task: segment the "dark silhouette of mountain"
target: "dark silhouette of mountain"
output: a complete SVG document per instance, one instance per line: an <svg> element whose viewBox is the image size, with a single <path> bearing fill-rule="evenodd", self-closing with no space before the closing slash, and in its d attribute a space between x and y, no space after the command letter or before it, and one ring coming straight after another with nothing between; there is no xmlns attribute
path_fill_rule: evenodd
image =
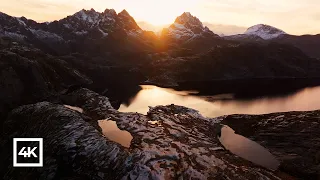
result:
<svg viewBox="0 0 320 180"><path fill-rule="evenodd" d="M319 71L320 69L320 61L316 59L308 57L299 49L290 45L275 43L268 43L264 44L256 43L232 45L219 45L213 48L208 52L196 55L184 57L177 57L176 60L171 57L164 58L160 61L156 61L152 63L153 75L148 79L152 79L157 84L161 84L161 82L169 82L177 85L181 82L193 81L194 82L198 81L227 80L263 78L311 78L320 77Z"/></svg>
<svg viewBox="0 0 320 180"><path fill-rule="evenodd" d="M284 35L282 36L272 40L273 41L281 43L290 44L300 49L305 53L311 57L312 57L320 59L320 34L316 34L318 35L303 35L299 36L289 35Z"/></svg>
<svg viewBox="0 0 320 180"><path fill-rule="evenodd" d="M65 60L93 80L91 87L100 92L104 91L105 87L100 87L101 74L112 70L119 69L114 72L115 76L126 71L135 72L136 79L148 79L152 82L175 84L180 81L185 81L189 79L199 80L269 77L318 77L317 71L310 70L310 62L316 70L318 66L318 62L304 54L300 50L289 45L273 45L272 41L299 46L302 42L298 41L299 37L294 38L281 30L270 26L261 24L251 27L242 35L221 38L205 27L199 19L189 13L184 13L175 19L174 24L164 30L159 38L152 32L144 31L138 26L133 17L125 10L117 14L113 9L107 9L102 13L92 10L83 10L60 20L49 23L40 23L24 18L12 17L2 13L0 17L1 28L0 35L11 39L22 44L36 48ZM108 86L119 82L119 78L113 78L102 76L110 82ZM298 48L303 50L312 42L316 45L317 41L311 41ZM309 53L316 52L309 49ZM257 42L252 44L249 42Z"/></svg>

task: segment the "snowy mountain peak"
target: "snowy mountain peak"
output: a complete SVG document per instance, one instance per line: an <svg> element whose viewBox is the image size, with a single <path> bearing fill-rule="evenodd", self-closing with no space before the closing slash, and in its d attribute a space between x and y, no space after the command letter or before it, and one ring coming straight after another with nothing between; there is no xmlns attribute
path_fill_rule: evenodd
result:
<svg viewBox="0 0 320 180"><path fill-rule="evenodd" d="M281 35L286 34L285 32L279 29L268 25L263 24L260 24L253 26L247 29L247 31L243 34L251 35L255 35L260 37L266 40L271 39L273 39L279 37Z"/></svg>
<svg viewBox="0 0 320 180"><path fill-rule="evenodd" d="M83 21L89 22L91 23L96 22L99 17L99 13L94 10L95 9L88 10L82 9L82 10L74 14L73 17L75 17L80 20Z"/></svg>
<svg viewBox="0 0 320 180"><path fill-rule="evenodd" d="M195 39L200 38L205 36L207 37L211 37L218 36L213 33L213 32L208 29L210 28L205 27L199 19L188 12L184 12L181 16L177 17L175 21L169 28L165 28L162 32L161 36L164 38L168 39L172 39L186 42Z"/></svg>
<svg viewBox="0 0 320 180"><path fill-rule="evenodd" d="M183 25L187 25L196 26L203 28L204 28L202 23L197 17L193 16L192 16L190 12L184 12L182 15L176 18L175 23Z"/></svg>

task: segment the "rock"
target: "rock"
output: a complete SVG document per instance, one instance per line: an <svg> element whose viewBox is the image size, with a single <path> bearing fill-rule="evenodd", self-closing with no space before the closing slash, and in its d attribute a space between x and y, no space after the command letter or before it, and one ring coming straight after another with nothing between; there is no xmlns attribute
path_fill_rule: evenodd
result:
<svg viewBox="0 0 320 180"><path fill-rule="evenodd" d="M92 81L64 60L46 54L37 49L28 46L17 44L13 44L9 46L0 47L0 112L0 123L2 128L2 123L9 111L21 105L47 100L47 101L56 99L58 92L64 89L64 86L73 85L73 84L86 85L92 83Z"/></svg>
<svg viewBox="0 0 320 180"><path fill-rule="evenodd" d="M247 137L257 142L265 147L281 161L280 170L297 177L304 179L320 179L320 173L319 152L320 148L320 134L319 130L320 126L320 111L312 111L308 112L294 112L278 113L263 115L233 115L227 116L222 120L222 124L226 124L236 131L237 133Z"/></svg>
<svg viewBox="0 0 320 180"><path fill-rule="evenodd" d="M1 168L5 175L3 179L37 179L70 178L99 179L103 178L110 179L118 179L124 176L126 165L130 160L128 156L128 152L118 145L106 139L92 126L83 120L80 114L61 105L57 105L46 102L37 103L37 104L22 106L12 111L6 122L6 127L3 139L8 140L1 143L2 147L4 147L1 151L5 161ZM12 168L12 138L17 136L22 137L40 137L44 138L44 168Z"/></svg>
<svg viewBox="0 0 320 180"><path fill-rule="evenodd" d="M85 121L80 113L69 109L64 106L45 102L20 107L12 111L5 123L5 132L0 142L3 148L1 152L5 160L1 167L6 179L13 178L41 178L48 179L59 178L122 179L238 179L280 179L276 173L253 164L234 155L222 148L216 136L215 126L220 122L222 118L215 118L211 119L201 116L197 111L179 106L171 105L151 108L147 115L135 113L121 113L111 108L107 98L85 89L79 89L66 95L70 97L63 100L70 105L76 105L84 109L84 113L93 114L92 121L101 118L108 119L116 121L119 128L130 132L133 137L129 150L107 139L90 123ZM44 137L44 168L40 169L33 168L23 169L12 168L12 138L17 136L22 137Z"/></svg>
<svg viewBox="0 0 320 180"><path fill-rule="evenodd" d="M102 96L88 89L84 88L79 89L62 96L61 97L62 101L66 104L79 107L83 109L85 114L89 114L88 115L96 120L102 119L106 119L108 116L110 112L114 112L116 111L112 106L108 98L104 96Z"/></svg>

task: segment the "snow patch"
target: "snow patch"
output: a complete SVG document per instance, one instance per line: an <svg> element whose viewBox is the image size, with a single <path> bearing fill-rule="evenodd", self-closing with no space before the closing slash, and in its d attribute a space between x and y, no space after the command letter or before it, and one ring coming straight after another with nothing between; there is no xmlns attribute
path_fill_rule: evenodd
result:
<svg viewBox="0 0 320 180"><path fill-rule="evenodd" d="M27 26L24 21L20 18L15 18L18 20L19 24L24 25L22 26Z"/></svg>
<svg viewBox="0 0 320 180"><path fill-rule="evenodd" d="M107 35L109 34L105 32L99 28L97 29L102 33L103 37L109 36Z"/></svg>
<svg viewBox="0 0 320 180"><path fill-rule="evenodd" d="M177 23L172 24L178 29L186 29L184 25Z"/></svg>
<svg viewBox="0 0 320 180"><path fill-rule="evenodd" d="M10 32L5 31L3 35L1 36L9 37L19 41L23 41L26 36L23 35L18 33Z"/></svg>
<svg viewBox="0 0 320 180"><path fill-rule="evenodd" d="M266 40L273 39L279 37L281 35L286 34L285 32L281 30L271 26L262 24L258 24L258 25L253 26L247 29L247 31L243 34L250 35L255 35L260 37Z"/></svg>
<svg viewBox="0 0 320 180"><path fill-rule="evenodd" d="M75 18L76 17L81 20L84 21L91 23L94 23L98 21L99 17L99 13L98 13L94 11L87 12L86 10L82 10L78 12L75 14Z"/></svg>
<svg viewBox="0 0 320 180"><path fill-rule="evenodd" d="M198 18L193 16L188 12L187 12L185 13L184 13L176 19L175 23L171 25L168 29L168 35L172 37L174 39L192 40L192 39L197 37L201 35L206 32L211 32L207 26L206 28Z"/></svg>
<svg viewBox="0 0 320 180"><path fill-rule="evenodd" d="M84 35L88 33L87 31L83 30L81 31L79 31L73 32L77 35Z"/></svg>
<svg viewBox="0 0 320 180"><path fill-rule="evenodd" d="M60 36L54 33L47 32L42 30L29 29L37 38L42 39L46 39L46 40L48 39L58 41L63 41L63 38Z"/></svg>
<svg viewBox="0 0 320 180"><path fill-rule="evenodd" d="M64 27L68 29L71 29L72 27L72 25L68 24L63 24Z"/></svg>

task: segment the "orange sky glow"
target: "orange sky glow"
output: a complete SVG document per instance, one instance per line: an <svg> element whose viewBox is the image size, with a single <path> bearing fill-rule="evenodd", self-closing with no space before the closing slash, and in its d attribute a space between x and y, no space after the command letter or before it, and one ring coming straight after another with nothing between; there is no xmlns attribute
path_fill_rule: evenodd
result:
<svg viewBox="0 0 320 180"><path fill-rule="evenodd" d="M320 34L320 13L319 9L320 5L320 0L267 0L260 0L166 0L159 1L153 0L89 0L19 0L0 0L0 11L13 16L23 16L40 22L57 20L72 14L82 9L89 9L93 8L97 11L102 12L105 8L114 9L118 12L125 9L135 18L137 22L151 25L155 28L170 24L174 22L175 18L185 12L190 12L201 20L207 24L218 25L232 25L225 28L240 28L239 31L253 25L262 23L271 25L281 29L291 34Z"/></svg>

